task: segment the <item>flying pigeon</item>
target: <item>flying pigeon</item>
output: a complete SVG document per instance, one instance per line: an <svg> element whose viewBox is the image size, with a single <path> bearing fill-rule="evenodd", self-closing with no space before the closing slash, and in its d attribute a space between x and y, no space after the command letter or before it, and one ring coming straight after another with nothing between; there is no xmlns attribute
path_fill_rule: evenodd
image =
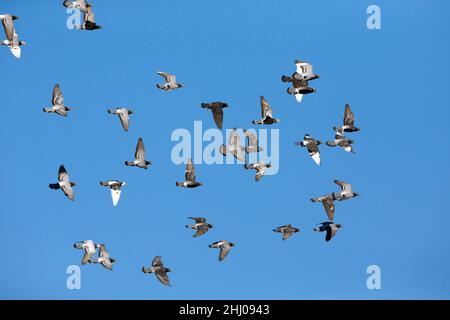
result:
<svg viewBox="0 0 450 320"><path fill-rule="evenodd" d="M114 207L115 205L116 207L118 203L120 198L121 192L121 187L123 187L127 183L116 180L109 180L107 181L100 181L100 185L102 186L109 187L111 191L111 194Z"/></svg>
<svg viewBox="0 0 450 320"><path fill-rule="evenodd" d="M162 72L157 72L157 74L165 78L165 83L163 84L158 84L156 85L158 89L160 89L164 91L169 91L184 87L183 86L183 85L179 83L177 83L176 78L176 76L168 73Z"/></svg>
<svg viewBox="0 0 450 320"><path fill-rule="evenodd" d="M67 197L68 199L73 200L74 200L74 192L72 188L72 187L76 185L74 182L70 182L69 180L69 176L64 166L65 165L60 165L58 173L58 183L50 184L49 183L49 188L56 190L61 189Z"/></svg>
<svg viewBox="0 0 450 320"><path fill-rule="evenodd" d="M194 238L202 235L209 231L210 228L213 228L213 225L207 223L206 219L202 217L189 217L189 219L193 219L195 222L195 224L190 225L186 225L186 228L194 230L196 230L196 232L193 236Z"/></svg>
<svg viewBox="0 0 450 320"><path fill-rule="evenodd" d="M324 208L328 218L332 222L334 218L335 208L333 200L333 196L329 195L325 196L322 196L318 198L312 198L311 201L314 202L321 202Z"/></svg>
<svg viewBox="0 0 450 320"><path fill-rule="evenodd" d="M229 140L228 145L225 146L223 143L219 148L219 152L224 156L226 156L228 151L229 152L237 159L242 162L245 162L245 157L243 153L245 149L240 143L240 136L236 128L233 128L229 136Z"/></svg>
<svg viewBox="0 0 450 320"><path fill-rule="evenodd" d="M279 123L280 121L281 120L272 117L272 109L271 107L265 98L261 94L260 98L261 104L261 109L262 119L260 120L253 120L252 123L255 124L268 124Z"/></svg>
<svg viewBox="0 0 450 320"><path fill-rule="evenodd" d="M342 129L346 132L355 132L360 130L360 128L355 127L354 124L354 114L351 109L349 104L346 104L345 107L344 117ZM336 131L338 131L339 128L337 127L332 128Z"/></svg>
<svg viewBox="0 0 450 320"><path fill-rule="evenodd" d="M155 256L152 262L152 266L150 267L142 267L142 272L147 274L150 273L154 273L158 279L163 285L167 286L171 286L170 281L167 275L167 272L171 272L172 271L168 268L164 267L160 256Z"/></svg>
<svg viewBox="0 0 450 320"><path fill-rule="evenodd" d="M115 259L110 257L109 253L106 249L105 245L101 243L99 250L98 258L94 258L92 257L90 258L89 263L99 263L105 268L109 270L113 270L113 266L112 264L118 261Z"/></svg>
<svg viewBox="0 0 450 320"><path fill-rule="evenodd" d="M83 25L82 26L78 26L78 29L85 30L95 30L103 28L101 26L96 24L95 21L95 15L92 9L92 5L91 5L87 3L85 5L85 10L82 10L84 17Z"/></svg>
<svg viewBox="0 0 450 320"><path fill-rule="evenodd" d="M353 192L352 189L352 185L346 182L337 180L334 180L334 183L341 187L341 192L333 192L333 198L336 200L341 201L353 198L354 197L359 196L359 193Z"/></svg>
<svg viewBox="0 0 450 320"><path fill-rule="evenodd" d="M20 46L27 44L23 41L19 40L19 37L15 30L13 20L17 20L20 18L14 15L6 14L0 15L0 19L3 25L6 37L6 40L3 40L1 44L8 47L15 58L20 58L21 54L21 50Z"/></svg>
<svg viewBox="0 0 450 320"><path fill-rule="evenodd" d="M246 169L254 169L256 170L255 181L257 181L257 182L262 178L264 174L266 169L271 167L271 164L265 164L264 162L260 161L257 162L252 164L245 164L244 167Z"/></svg>
<svg viewBox="0 0 450 320"><path fill-rule="evenodd" d="M89 262L92 257L95 253L97 248L101 247L99 246L101 245L96 244L91 240L83 240L85 241L80 241L75 243L73 246L74 248L84 250L85 252L82 259L81 264L84 265Z"/></svg>
<svg viewBox="0 0 450 320"><path fill-rule="evenodd" d="M61 91L59 84L55 84L52 95L52 107L46 108L48 107L43 107L43 112L50 113L55 113L61 116L66 117L67 117L68 113L71 109L71 108L64 105L64 98Z"/></svg>
<svg viewBox="0 0 450 320"><path fill-rule="evenodd" d="M247 144L245 148L245 153L250 153L259 152L265 150L261 147L259 147L259 144L257 136L250 131L245 129L244 128L244 133L247 138Z"/></svg>
<svg viewBox="0 0 450 320"><path fill-rule="evenodd" d="M282 240L286 240L290 237L295 233L300 231L300 229L291 226L293 225L289 224L288 225L280 226L273 230L273 232L279 233L283 233Z"/></svg>
<svg viewBox="0 0 450 320"><path fill-rule="evenodd" d="M180 187L191 188L195 188L202 185L202 183L196 181L195 169L191 159L188 159L185 172L185 181L181 182L176 182L176 186Z"/></svg>
<svg viewBox="0 0 450 320"><path fill-rule="evenodd" d="M224 259L228 254L231 249L235 244L230 242L226 240L222 240L213 243L209 245L209 248L219 248L220 250L219 257L219 261L223 261Z"/></svg>
<svg viewBox="0 0 450 320"><path fill-rule="evenodd" d="M118 115L122 125L123 129L127 132L129 127L129 115L133 114L134 113L133 111L123 107L119 107L119 108L112 109L108 109L107 112L111 114L115 114Z"/></svg>
<svg viewBox="0 0 450 320"><path fill-rule="evenodd" d="M304 139L303 141L297 142L294 144L297 146L306 147L311 157L317 165L320 165L320 153L318 147L322 142L313 138L308 134L305 134Z"/></svg>
<svg viewBox="0 0 450 320"><path fill-rule="evenodd" d="M327 141L326 144L331 147L339 146L344 150L348 152L355 153L353 150L352 143L353 145L354 141L350 139L347 139L343 133L343 129L341 128L334 128L336 129L335 134L335 139L330 141Z"/></svg>
<svg viewBox="0 0 450 320"><path fill-rule="evenodd" d="M219 129L222 129L223 119L224 114L223 112L223 108L227 108L229 104L222 102L213 102L211 103L201 103L201 107L205 109L210 109L212 112L214 120L216 124Z"/></svg>
<svg viewBox="0 0 450 320"><path fill-rule="evenodd" d="M140 168L147 169L150 164L151 166L151 161L149 161L145 160L145 153L144 144L142 138L139 138L137 144L135 154L135 159L132 161L125 161L125 165L130 166L136 166Z"/></svg>
<svg viewBox="0 0 450 320"><path fill-rule="evenodd" d="M320 226L314 228L313 230L315 231L322 232L326 231L326 236L325 241L330 241L334 236L336 234L337 230L343 226L342 224L336 224L332 222L322 222L320 225Z"/></svg>
<svg viewBox="0 0 450 320"><path fill-rule="evenodd" d="M300 80L296 78L301 77L296 73L295 73L290 77L283 75L281 79L284 82L288 82L292 83L292 87L289 87L287 90L288 94L294 95L295 98L298 103L302 102L303 95L312 93L316 92L316 89L309 86L309 84L307 80Z"/></svg>

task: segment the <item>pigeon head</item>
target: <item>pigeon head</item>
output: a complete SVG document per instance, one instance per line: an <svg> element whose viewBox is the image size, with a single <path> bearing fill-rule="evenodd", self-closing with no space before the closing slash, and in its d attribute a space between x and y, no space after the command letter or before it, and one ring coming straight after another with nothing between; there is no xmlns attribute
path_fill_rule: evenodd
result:
<svg viewBox="0 0 450 320"><path fill-rule="evenodd" d="M236 246L235 245L235 244L231 242L229 243L230 247Z"/></svg>
<svg viewBox="0 0 450 320"><path fill-rule="evenodd" d="M343 227L343 225L341 224L336 224L336 227L339 228Z"/></svg>

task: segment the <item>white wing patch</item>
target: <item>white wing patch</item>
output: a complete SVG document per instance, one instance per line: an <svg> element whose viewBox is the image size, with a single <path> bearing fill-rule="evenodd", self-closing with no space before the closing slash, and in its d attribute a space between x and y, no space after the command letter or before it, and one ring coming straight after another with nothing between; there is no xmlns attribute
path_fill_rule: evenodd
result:
<svg viewBox="0 0 450 320"><path fill-rule="evenodd" d="M302 100L303 94L298 93L294 95L297 102L300 103Z"/></svg>
<svg viewBox="0 0 450 320"><path fill-rule="evenodd" d="M117 190L111 189L111 194L114 207L115 205L116 207L118 203L120 198L121 192L121 190Z"/></svg>
<svg viewBox="0 0 450 320"><path fill-rule="evenodd" d="M311 154L311 156L314 161L317 165L320 165L320 153L316 152L316 153Z"/></svg>

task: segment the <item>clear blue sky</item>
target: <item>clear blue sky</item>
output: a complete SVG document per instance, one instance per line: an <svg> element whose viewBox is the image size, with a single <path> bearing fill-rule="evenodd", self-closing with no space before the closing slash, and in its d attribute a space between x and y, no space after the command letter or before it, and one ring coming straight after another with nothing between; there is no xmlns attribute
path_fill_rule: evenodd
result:
<svg viewBox="0 0 450 320"><path fill-rule="evenodd" d="M0 48L2 124L0 128L1 211L0 218L0 298L123 299L305 299L450 298L450 267L448 199L450 172L448 76L450 72L450 55L448 19L449 1L247 1L227 3L220 1L130 1L124 10L122 1L93 1L97 22L105 28L94 32L79 32L66 29L66 13L61 1L21 1L2 2L0 11L20 16L15 28L27 45L22 50L22 58L16 61L7 48ZM225 112L224 128L252 127L250 121L259 117L259 95L264 94L282 122L273 126L280 129L280 172L255 184L252 174L237 166L197 165L198 178L205 186L193 190L179 189L173 184L183 176L184 167L171 163L171 132L177 128L193 129L194 120L202 120L204 128L214 127L210 112L200 109L200 102L223 100L231 105ZM332 126L341 123L345 102L350 103L362 132L354 133L356 155L322 146L322 166L316 166L303 150L292 145L306 133L323 140L333 137ZM333 178L351 182L361 197L337 204L335 221L345 226L329 244L324 241L325 235L311 231L316 223L327 220L321 206L308 199L334 190ZM82 253L71 246L76 241L86 239L104 242L112 255L119 260L112 273L96 265L82 266L82 290L66 290L67 266L80 263ZM300 58L311 62L322 78L312 82L318 93L306 96L299 106L279 78L294 71L293 60ZM77 185L75 203L47 187L49 182L55 182L59 164L63 163ZM66 103L74 108L67 119L40 111L49 104L53 85L59 81ZM161 285L154 276L142 274L140 267L149 264L157 254L171 270L172 289ZM132 158L138 136L142 136L152 165L148 171L124 166L123 162ZM208 234L195 240L185 226L188 216L206 216L215 227ZM157 91L158 70L175 73L186 88L172 92ZM97 182L113 178L127 181L118 207L113 208L109 192ZM121 129L118 119L106 113L106 109L126 105L135 111L128 134ZM382 11L382 31L366 29L367 5L378 4ZM382 269L382 290L366 289L366 268L373 263ZM217 261L218 252L206 246L223 238L237 243L223 263ZM288 222L302 229L286 243L270 230Z"/></svg>

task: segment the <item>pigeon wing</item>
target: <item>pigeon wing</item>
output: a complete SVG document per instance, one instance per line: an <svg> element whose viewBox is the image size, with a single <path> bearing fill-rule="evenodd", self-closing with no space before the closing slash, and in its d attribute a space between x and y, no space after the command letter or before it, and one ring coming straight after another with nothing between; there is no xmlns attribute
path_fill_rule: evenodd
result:
<svg viewBox="0 0 450 320"><path fill-rule="evenodd" d="M59 84L55 84L53 91L52 98L52 105L63 105L64 100L63 97L62 93L60 89Z"/></svg>
<svg viewBox="0 0 450 320"><path fill-rule="evenodd" d="M161 257L159 256L155 256L152 262L152 266L157 267L155 266L160 266L162 267L163 265L161 259Z"/></svg>
<svg viewBox="0 0 450 320"><path fill-rule="evenodd" d="M67 172L64 166L62 165L61 164L58 173L58 180L61 182L69 182L69 177Z"/></svg>
<svg viewBox="0 0 450 320"><path fill-rule="evenodd" d="M332 221L334 218L335 207L334 206L333 200L331 197L327 197L326 199L322 201L323 206L328 217L328 219Z"/></svg>
<svg viewBox="0 0 450 320"><path fill-rule="evenodd" d="M170 281L164 268L162 268L157 270L156 270L155 274L160 282L165 285L168 286L170 286Z"/></svg>
<svg viewBox="0 0 450 320"><path fill-rule="evenodd" d="M7 39L12 42L14 39L15 30L13 21L11 15L5 15L3 19L2 18L2 22Z"/></svg>
<svg viewBox="0 0 450 320"><path fill-rule="evenodd" d="M271 107L265 98L261 94L260 98L261 102L261 106L262 116L264 118L267 116L272 117L272 109Z"/></svg>
<svg viewBox="0 0 450 320"><path fill-rule="evenodd" d="M223 121L224 112L223 114L223 108L219 107L213 107L211 109L213 116L214 120L216 124L219 129L222 129Z"/></svg>
<svg viewBox="0 0 450 320"><path fill-rule="evenodd" d="M118 113L122 126L125 131L128 131L129 123L129 115L128 110L124 110L124 112L120 112Z"/></svg>
<svg viewBox="0 0 450 320"><path fill-rule="evenodd" d="M135 154L135 158L136 160L140 160L144 161L145 159L145 151L144 144L142 138L139 138L138 141L136 148Z"/></svg>
<svg viewBox="0 0 450 320"><path fill-rule="evenodd" d="M343 181L336 180L334 181L339 187L340 185L341 190L343 191L347 191L351 192L351 186L350 184Z"/></svg>
<svg viewBox="0 0 450 320"><path fill-rule="evenodd" d="M230 250L231 249L227 249L222 247L220 249L219 257L219 261L223 261L224 259L228 254Z"/></svg>
<svg viewBox="0 0 450 320"><path fill-rule="evenodd" d="M195 174L195 170L194 166L192 162L192 159L188 159L188 164L187 162L185 173L185 177L186 181L195 181L196 177Z"/></svg>
<svg viewBox="0 0 450 320"><path fill-rule="evenodd" d="M344 125L353 126L354 126L354 115L349 105L350 104L346 104L345 106L344 121Z"/></svg>

